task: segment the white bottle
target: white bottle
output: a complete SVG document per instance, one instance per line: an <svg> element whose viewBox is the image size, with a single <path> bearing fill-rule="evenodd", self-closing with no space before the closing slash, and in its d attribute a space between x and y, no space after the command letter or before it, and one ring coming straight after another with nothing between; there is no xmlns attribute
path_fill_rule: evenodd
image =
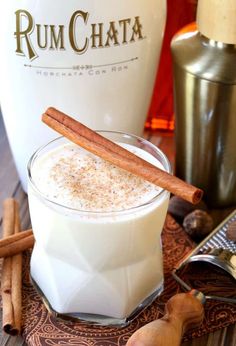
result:
<svg viewBox="0 0 236 346"><path fill-rule="evenodd" d="M26 186L26 168L29 158L36 148L53 138L57 135L41 123L41 115L48 106L53 106L73 116L94 129L119 130L138 134L142 132L153 88L160 52L166 16L166 0L124 0L117 2L113 0L60 0L56 2L48 0L12 0L2 2L0 14L0 26L1 38L0 51L1 57L0 72L1 76L0 91L1 107L9 140L19 175L25 190Z"/></svg>

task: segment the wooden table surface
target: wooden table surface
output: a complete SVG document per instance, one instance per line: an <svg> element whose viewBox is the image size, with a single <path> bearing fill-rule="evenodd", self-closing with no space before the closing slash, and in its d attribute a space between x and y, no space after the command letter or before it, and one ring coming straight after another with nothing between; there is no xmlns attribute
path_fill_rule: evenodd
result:
<svg viewBox="0 0 236 346"><path fill-rule="evenodd" d="M27 229L30 225L30 219L29 215L27 197L22 190L17 174L12 157L3 124L2 118L0 113L0 232L2 232L2 203L4 199L11 196L17 199L20 205L20 209L22 225L22 229ZM201 338L194 339L193 341L183 343L182 346L236 346L236 325L233 325L227 328L221 329L215 333L209 334ZM172 163L174 162L174 150L173 137L170 135L165 135L158 133L152 134L147 132L146 137L156 145L158 145L167 155ZM4 334L3 335L0 329L0 346L15 346L26 345L21 337L10 337Z"/></svg>

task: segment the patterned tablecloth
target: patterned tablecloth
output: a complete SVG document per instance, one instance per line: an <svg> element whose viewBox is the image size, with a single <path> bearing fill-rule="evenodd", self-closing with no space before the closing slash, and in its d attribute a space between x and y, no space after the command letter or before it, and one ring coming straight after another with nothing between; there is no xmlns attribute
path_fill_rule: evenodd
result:
<svg viewBox="0 0 236 346"><path fill-rule="evenodd" d="M26 341L28 345L36 346L41 345L58 345L71 346L75 345L94 346L124 346L132 333L143 325L162 316L165 302L172 296L182 290L172 277L171 272L174 266L178 262L189 253L194 246L194 244L188 237L182 228L176 223L172 217L168 215L166 221L162 234L164 260L165 282L165 287L164 291L156 301L138 316L129 326L122 328L100 327L90 325L78 322L66 322L55 318L49 313L42 302L41 298L35 290L30 281L29 274L29 253L25 256L23 282L23 337ZM181 275L191 286L204 292L215 294L220 294L224 293L225 296L234 296L236 287L234 280L229 276L220 270L208 266L207 264L196 264L190 267L186 267ZM227 326L236 322L236 305L217 301L208 301L205 305L205 318L201 327L190 332L183 336L185 340L200 336L214 331Z"/></svg>

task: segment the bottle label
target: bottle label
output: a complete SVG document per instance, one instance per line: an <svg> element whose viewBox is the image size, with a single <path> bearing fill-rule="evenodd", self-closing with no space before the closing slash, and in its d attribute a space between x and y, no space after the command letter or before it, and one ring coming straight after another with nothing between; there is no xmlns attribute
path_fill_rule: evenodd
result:
<svg viewBox="0 0 236 346"><path fill-rule="evenodd" d="M138 40L143 40L145 36L143 26L139 15L132 18L126 18L97 23L91 22L89 12L78 10L72 14L68 21L68 25L60 24L47 24L37 23L32 15L29 11L20 9L15 12L16 20L16 29L14 34L16 41L16 53L27 58L31 61L38 58L41 50L46 50L55 51L71 49L77 54L85 54L88 49L102 49L117 46L125 45L133 43Z"/></svg>

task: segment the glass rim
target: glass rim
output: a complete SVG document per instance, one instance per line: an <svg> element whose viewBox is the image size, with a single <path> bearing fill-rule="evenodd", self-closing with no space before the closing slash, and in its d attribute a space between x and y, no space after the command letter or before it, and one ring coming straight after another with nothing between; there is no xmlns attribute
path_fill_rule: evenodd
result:
<svg viewBox="0 0 236 346"><path fill-rule="evenodd" d="M116 210L109 210L105 211L97 210L83 210L76 208L70 207L66 205L59 203L54 200L47 197L38 187L32 176L32 168L35 161L38 157L42 151L52 144L62 139L66 140L69 143L74 143L63 136L58 136L45 144L39 147L31 156L29 160L27 165L28 181L33 189L41 199L52 205L67 211L80 214L81 215L87 214L92 215L106 216L109 215L120 215L128 213L134 212L150 205L161 198L164 194L169 192L163 188L160 187L160 191L153 197L149 200L137 206L132 207L124 209ZM121 131L105 130L95 130L95 132L101 133L114 134L124 136L127 138L132 138L146 144L150 147L156 151L163 161L161 163L164 167L164 168L168 173L172 173L171 165L169 160L162 150L146 139L139 136Z"/></svg>

